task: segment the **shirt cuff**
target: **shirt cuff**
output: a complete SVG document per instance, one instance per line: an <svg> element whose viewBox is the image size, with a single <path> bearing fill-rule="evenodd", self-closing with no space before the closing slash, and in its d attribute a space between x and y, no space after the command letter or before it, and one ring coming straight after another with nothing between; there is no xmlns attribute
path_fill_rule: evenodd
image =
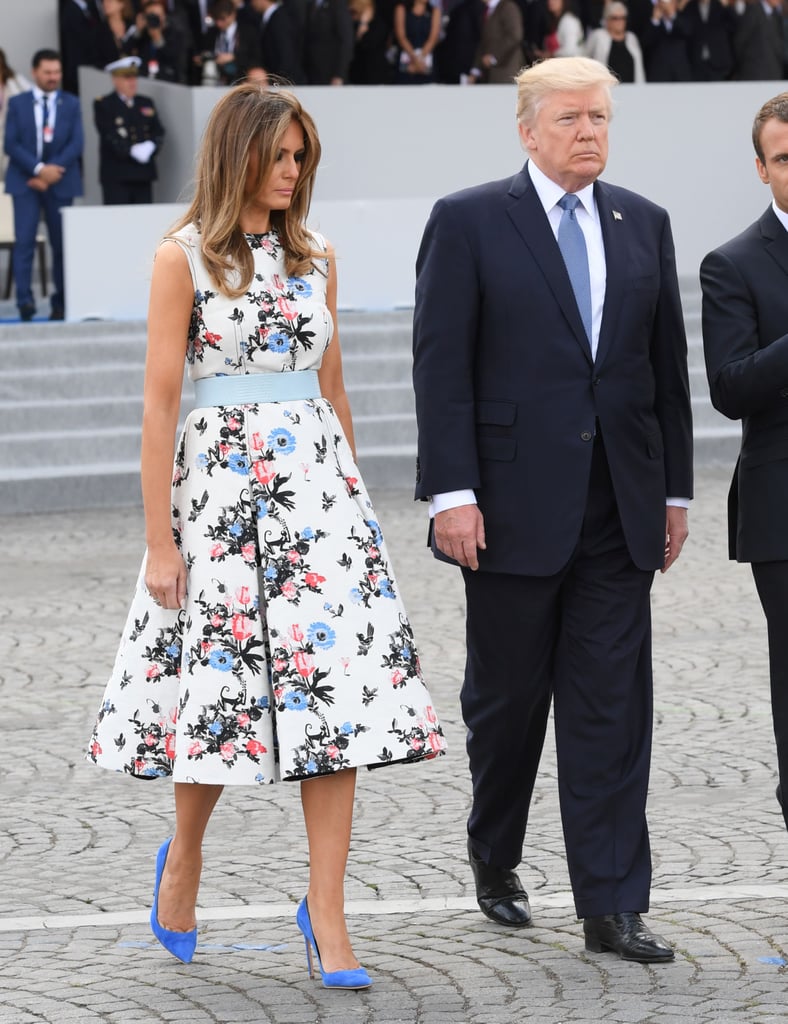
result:
<svg viewBox="0 0 788 1024"><path fill-rule="evenodd" d="M45 165L44 161L40 161L40 162L36 164L34 168L33 175L37 177Z"/></svg>
<svg viewBox="0 0 788 1024"><path fill-rule="evenodd" d="M465 505L473 504L477 504L477 500L473 489L465 489L451 492L446 492L432 496L429 505L429 513L431 518L440 512Z"/></svg>
<svg viewBox="0 0 788 1024"><path fill-rule="evenodd" d="M666 500L666 506L670 506L679 507L687 509L689 508L691 499L678 497L668 497Z"/></svg>

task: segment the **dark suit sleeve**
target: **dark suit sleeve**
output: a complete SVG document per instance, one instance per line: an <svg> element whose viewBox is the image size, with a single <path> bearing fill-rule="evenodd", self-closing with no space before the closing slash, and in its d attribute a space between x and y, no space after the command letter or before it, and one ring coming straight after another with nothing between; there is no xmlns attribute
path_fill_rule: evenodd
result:
<svg viewBox="0 0 788 1024"><path fill-rule="evenodd" d="M8 105L4 139L4 149L10 160L15 163L20 170L29 177L33 177L35 168L39 161L35 149L28 148L23 141L22 109L19 102L15 102L13 98ZM31 136L35 140L35 131Z"/></svg>
<svg viewBox="0 0 788 1024"><path fill-rule="evenodd" d="M480 303L480 285L475 256L466 233L466 224L453 206L442 200L435 205L426 227L417 260L417 276L414 321L414 355L413 374L419 435L416 498L423 498L435 494L480 486L475 426L474 371Z"/></svg>
<svg viewBox="0 0 788 1024"><path fill-rule="evenodd" d="M758 319L753 297L736 264L727 255L717 250L706 256L701 265L700 275L703 294L702 318L705 359L712 403L716 409L733 420L760 413L785 400L780 393L788 384L788 334L779 337L764 347L760 346Z"/></svg>
<svg viewBox="0 0 788 1024"><path fill-rule="evenodd" d="M336 42L336 64L332 72L332 77L347 81L353 53L354 39L352 19L346 0L342 0L334 5L334 11Z"/></svg>
<svg viewBox="0 0 788 1024"><path fill-rule="evenodd" d="M119 159L130 159L130 150L131 142L128 135L123 136L119 134L108 98L94 100L94 119L97 131L100 137L102 145L107 146Z"/></svg>
<svg viewBox="0 0 788 1024"><path fill-rule="evenodd" d="M63 106L62 116L67 119L67 131L63 133L59 132L57 121L55 128L55 140L59 142L57 150L54 149L48 162L61 165L67 169L77 164L83 154L84 138L79 101L74 97L69 97L70 102ZM62 115L59 110L58 117Z"/></svg>
<svg viewBox="0 0 788 1024"><path fill-rule="evenodd" d="M661 285L653 325L651 349L651 361L655 377L655 394L654 407L663 437L666 493L668 497L693 498L693 436L691 402L687 365L687 347L675 258L675 252L669 217L664 213L660 245L660 263Z"/></svg>

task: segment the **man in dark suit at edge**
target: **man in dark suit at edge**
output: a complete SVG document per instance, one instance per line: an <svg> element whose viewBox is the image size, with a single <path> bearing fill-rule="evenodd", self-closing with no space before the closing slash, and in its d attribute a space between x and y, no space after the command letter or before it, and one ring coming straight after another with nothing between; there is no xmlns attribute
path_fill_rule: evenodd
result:
<svg viewBox="0 0 788 1024"><path fill-rule="evenodd" d="M4 148L9 160L5 181L5 192L12 196L16 239L13 254L13 273L20 316L23 321L31 320L36 310L31 284L37 228L42 212L46 223L52 252L54 289L50 299L50 320L62 320L64 316L63 238L61 210L82 194L80 163L83 147L83 131L78 97L61 90L62 66L59 54L55 50L43 49L36 52L32 62L33 90L12 97L8 103Z"/></svg>
<svg viewBox="0 0 788 1024"><path fill-rule="evenodd" d="M755 117L752 134L759 177L771 188L772 202L760 218L743 232L706 256L701 266L703 340L712 404L726 416L742 420L742 443L728 498L729 557L740 562L749 562L767 622L773 723L776 741L779 781L777 796L788 828L788 816L782 797L788 786L788 632L784 626L788 599L788 91L766 102Z"/></svg>
<svg viewBox="0 0 788 1024"><path fill-rule="evenodd" d="M630 191L597 181L606 164L613 75L592 59L572 57L535 64L518 75L517 120L528 163L516 176L449 195L435 204L418 254L413 371L420 437L416 497L432 501L435 554L462 566L467 602L467 663L461 698L473 786L467 845L480 908L490 919L515 928L531 924L529 901L517 875L550 703L554 699L560 801L570 879L587 949L645 963L673 960L674 952L639 916L649 909L651 862L645 810L651 753L652 689L649 597L654 571L671 567L687 536L687 507L692 494L692 431L685 337L669 220L666 211Z"/></svg>

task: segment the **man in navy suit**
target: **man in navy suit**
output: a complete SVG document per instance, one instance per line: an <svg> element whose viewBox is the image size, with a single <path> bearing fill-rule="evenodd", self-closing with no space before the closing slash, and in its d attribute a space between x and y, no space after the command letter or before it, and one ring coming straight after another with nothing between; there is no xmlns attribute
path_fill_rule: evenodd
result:
<svg viewBox="0 0 788 1024"><path fill-rule="evenodd" d="M586 58L564 58L534 65L518 75L517 120L528 163L513 177L464 190L438 201L429 219L418 257L413 368L420 434L416 497L432 501L435 554L462 566L467 600L467 662L461 698L473 786L467 845L480 908L494 922L517 928L531 923L529 899L516 875L552 696L554 701L559 793L568 864L577 914L584 919L585 948L640 962L671 961L674 952L639 916L649 909L651 862L645 810L651 753L652 691L649 596L654 572L672 566L687 535L687 507L692 494L692 432L685 338L668 213L636 194L597 180L606 163L613 77L604 66Z"/></svg>
<svg viewBox="0 0 788 1024"><path fill-rule="evenodd" d="M13 269L18 307L22 321L30 321L36 310L31 284L37 227L42 212L46 221L52 253L54 290L50 300L50 319L61 320L64 316L63 248L61 210L82 194L82 183L79 163L83 148L83 133L79 102L75 96L61 91L62 67L58 53L53 50L40 50L33 57L33 89L12 98L8 103L4 148L9 158L4 190L12 196L15 222L15 243L13 253Z"/></svg>
<svg viewBox="0 0 788 1024"><path fill-rule="evenodd" d="M776 740L779 781L777 795L788 828L788 812L781 794L788 793L788 632L784 626L788 602L788 312L788 92L784 92L765 103L756 116L752 132L759 178L770 187L773 199L763 215L745 231L706 256L701 266L703 338L711 398L715 407L727 417L742 420L742 443L728 498L729 556L739 562L749 562L767 621L773 725Z"/></svg>

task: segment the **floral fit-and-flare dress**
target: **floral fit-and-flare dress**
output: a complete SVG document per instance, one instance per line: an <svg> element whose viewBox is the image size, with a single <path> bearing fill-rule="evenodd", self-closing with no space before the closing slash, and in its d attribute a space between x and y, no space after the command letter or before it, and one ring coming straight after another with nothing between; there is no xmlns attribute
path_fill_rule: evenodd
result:
<svg viewBox="0 0 788 1024"><path fill-rule="evenodd" d="M209 784L262 784L326 774L342 768L420 760L442 754L445 741L421 673L411 627L400 599L376 517L340 424L328 400L319 398L195 408L187 418L176 453L172 486L172 528L188 570L186 607L175 611L156 606L144 585L144 564L87 754L95 764L139 777L172 776L175 781ZM303 277L288 277L278 234L247 235L256 270L248 292L235 300L216 291L201 260L197 229L186 228L172 236L188 255L196 290L186 353L191 379L230 374L277 374L319 367L334 327L325 302L327 261L321 260ZM315 247L325 252L325 240L314 234Z"/></svg>

